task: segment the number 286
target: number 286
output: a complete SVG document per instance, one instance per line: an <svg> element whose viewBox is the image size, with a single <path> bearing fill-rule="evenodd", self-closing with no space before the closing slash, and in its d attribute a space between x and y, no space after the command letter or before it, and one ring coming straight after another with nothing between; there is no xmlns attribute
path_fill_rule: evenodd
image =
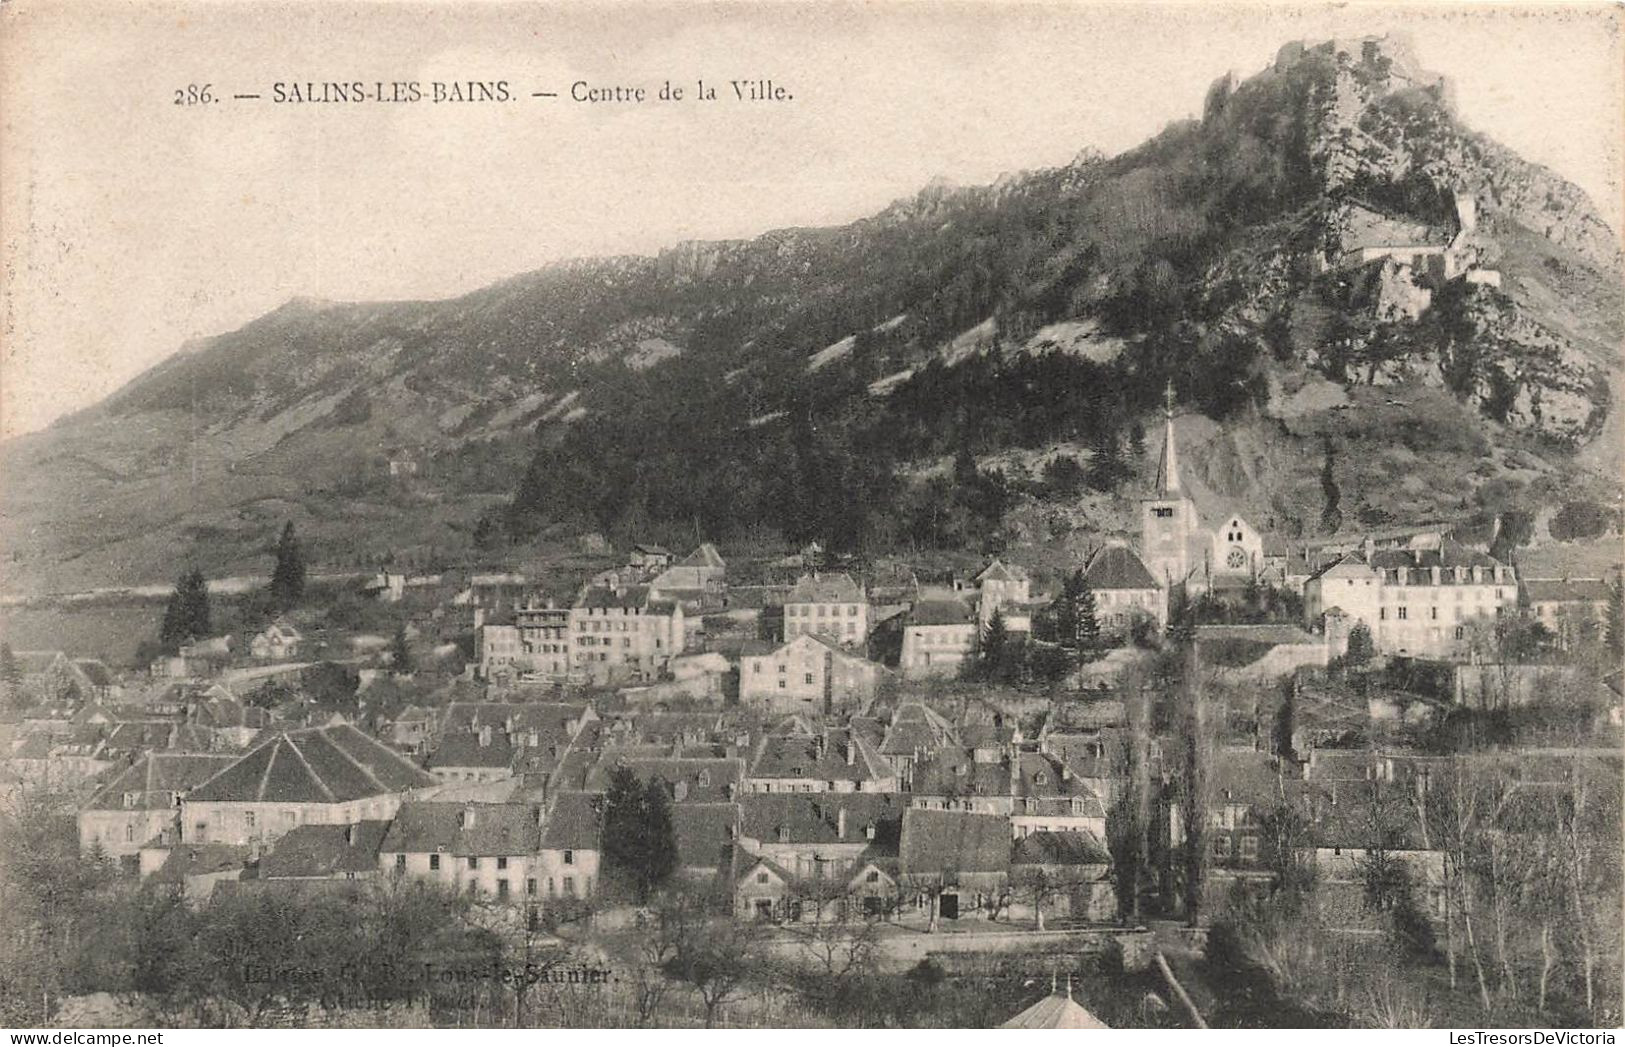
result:
<svg viewBox="0 0 1625 1047"><path fill-rule="evenodd" d="M174 105L181 106L187 106L213 103L215 99L211 92L212 84L189 84L182 88L175 89Z"/></svg>

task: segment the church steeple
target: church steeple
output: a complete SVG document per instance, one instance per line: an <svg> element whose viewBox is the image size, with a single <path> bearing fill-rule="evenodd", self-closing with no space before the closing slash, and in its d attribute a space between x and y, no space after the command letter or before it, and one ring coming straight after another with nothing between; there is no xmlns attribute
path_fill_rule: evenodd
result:
<svg viewBox="0 0 1625 1047"><path fill-rule="evenodd" d="M1178 494L1181 489L1178 468L1173 418L1174 390L1170 379L1165 391L1165 428L1163 445L1156 475L1154 490L1166 494Z"/></svg>

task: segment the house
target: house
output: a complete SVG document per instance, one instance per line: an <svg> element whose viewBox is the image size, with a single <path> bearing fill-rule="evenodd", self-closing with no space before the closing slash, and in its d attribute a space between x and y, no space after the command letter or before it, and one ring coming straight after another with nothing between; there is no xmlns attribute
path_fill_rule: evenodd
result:
<svg viewBox="0 0 1625 1047"><path fill-rule="evenodd" d="M745 707L769 715L784 715L805 711L829 716L863 709L874 696L884 670L881 666L842 649L824 634L803 633L773 648L748 644L740 659L739 700Z"/></svg>
<svg viewBox="0 0 1625 1047"><path fill-rule="evenodd" d="M105 665L96 659L73 659L61 651L15 651L12 657L20 675L20 691L35 703L76 705L81 702L110 697L115 684Z"/></svg>
<svg viewBox="0 0 1625 1047"><path fill-rule="evenodd" d="M225 749L243 749L249 746L262 731L271 726L273 718L268 710L243 703L221 687L221 693L190 706L187 714L188 722L208 735L217 747Z"/></svg>
<svg viewBox="0 0 1625 1047"><path fill-rule="evenodd" d="M529 671L531 665L526 646L522 643L520 631L517 625L509 623L498 623L487 620L476 630L476 662L480 678L488 680L501 675L513 675Z"/></svg>
<svg viewBox="0 0 1625 1047"><path fill-rule="evenodd" d="M81 851L96 850L127 863L134 860L143 845L166 831L178 829L179 801L192 789L230 766L237 759L234 755L151 752L115 776L92 795L79 810L77 818Z"/></svg>
<svg viewBox="0 0 1625 1047"><path fill-rule="evenodd" d="M740 832L741 806L736 802L714 803L691 800L672 806L672 819L678 854L677 875L687 880L704 883L715 883L733 870L735 846Z"/></svg>
<svg viewBox="0 0 1625 1047"><path fill-rule="evenodd" d="M869 607L864 589L845 572L803 575L787 595L784 602L783 638L787 642L803 634L822 635L843 646L851 647L863 643L869 632Z"/></svg>
<svg viewBox="0 0 1625 1047"><path fill-rule="evenodd" d="M904 620L899 669L905 680L957 676L965 664L973 659L980 633L976 615L957 595L946 591L928 590L916 601Z"/></svg>
<svg viewBox="0 0 1625 1047"><path fill-rule="evenodd" d="M659 545L638 543L633 546L628 558L628 565L643 571L653 571L662 570L671 565L674 555Z"/></svg>
<svg viewBox="0 0 1625 1047"><path fill-rule="evenodd" d="M1104 632L1126 637L1138 619L1152 622L1160 631L1167 623L1167 589L1160 584L1137 554L1124 543L1111 543L1099 549L1091 556L1084 569L1084 579L1095 597L1097 623Z"/></svg>
<svg viewBox="0 0 1625 1047"><path fill-rule="evenodd" d="M253 859L252 849L244 844L199 843L178 844L154 855L163 855L151 874L151 882L180 891L187 900L195 904L205 902L219 883L237 881L242 877Z"/></svg>
<svg viewBox="0 0 1625 1047"><path fill-rule="evenodd" d="M661 598L677 600L694 607L720 605L726 590L726 563L712 543L703 543L686 557L661 571L649 584L651 589Z"/></svg>
<svg viewBox="0 0 1625 1047"><path fill-rule="evenodd" d="M1002 895L1008 887L1012 849L1011 825L1007 816L910 807L903 812L900 835L899 882L905 892L915 892L914 904L934 917L953 919Z"/></svg>
<svg viewBox="0 0 1625 1047"><path fill-rule="evenodd" d="M655 597L646 586L619 588L588 586L569 612L570 670L598 685L629 680L652 680L666 668L671 658L684 652L685 638L684 612L680 603Z"/></svg>
<svg viewBox="0 0 1625 1047"><path fill-rule="evenodd" d="M612 775L619 769L629 770L643 786L657 780L663 783L674 804L730 802L737 797L745 771L744 761L738 758L630 757L611 752L606 753L586 779L587 791L600 792L608 790Z"/></svg>
<svg viewBox="0 0 1625 1047"><path fill-rule="evenodd" d="M389 828L389 822L382 820L366 820L354 824L334 825L311 824L299 826L280 837L259 861L258 873L260 880L345 880L372 879L378 875L380 846Z"/></svg>
<svg viewBox="0 0 1625 1047"><path fill-rule="evenodd" d="M953 725L943 716L921 702L909 702L898 706L885 730L879 751L905 782L911 779L915 765L921 760L929 758L944 747L958 744Z"/></svg>
<svg viewBox="0 0 1625 1047"><path fill-rule="evenodd" d="M409 705L386 721L383 728L383 737L390 744L414 754L424 752L434 734L435 720L431 710L415 705Z"/></svg>
<svg viewBox="0 0 1625 1047"><path fill-rule="evenodd" d="M1094 786L1060 757L1050 752L1005 752L994 762L977 761L973 750L943 749L933 758L915 766L911 781L913 807L1006 815L1012 832L1018 836L1040 831L1087 832L1104 839L1106 828L1106 808Z"/></svg>
<svg viewBox="0 0 1625 1047"><path fill-rule="evenodd" d="M275 735L181 797L181 839L188 843L267 844L301 824L346 824L391 817L404 799L436 784L436 780L397 752L348 724L292 730Z"/></svg>
<svg viewBox="0 0 1625 1047"><path fill-rule="evenodd" d="M1560 646L1566 649L1587 637L1599 634L1606 621L1612 591L1608 582L1600 578L1582 579L1526 579L1521 582L1522 596L1532 618L1557 637Z"/></svg>
<svg viewBox="0 0 1625 1047"><path fill-rule="evenodd" d="M514 662L519 671L540 676L551 681L573 682L570 673L571 610L567 607L556 607L549 601L540 605L530 602L513 610L513 622L522 654Z"/></svg>
<svg viewBox="0 0 1625 1047"><path fill-rule="evenodd" d="M1028 624L1014 630L1024 632L1030 631L1030 617L1025 606L1030 600L1030 578L1025 569L1015 565L1007 565L995 558L975 579L978 590L977 613L979 626L984 629L996 611L1003 611L1007 628L1013 628L1012 619L1019 618Z"/></svg>
<svg viewBox="0 0 1625 1047"><path fill-rule="evenodd" d="M561 793L546 816L535 865L543 899L590 897L598 887L601 850L601 819L598 806L599 796L586 793Z"/></svg>
<svg viewBox="0 0 1625 1047"><path fill-rule="evenodd" d="M515 748L508 733L498 725L482 724L475 729L450 731L441 737L426 761L426 767L437 780L447 782L475 782L494 781L512 777L515 772Z"/></svg>
<svg viewBox="0 0 1625 1047"><path fill-rule="evenodd" d="M1179 472L1174 422L1172 388L1170 384L1165 405L1164 439L1152 490L1141 501L1141 534L1140 557L1153 580L1167 590L1182 584L1191 592L1205 591L1216 584L1256 577L1263 568L1263 540L1261 534L1242 516L1232 511L1200 510L1183 483Z"/></svg>
<svg viewBox="0 0 1625 1047"><path fill-rule="evenodd" d="M298 658L305 645L305 639L298 629L284 619L278 619L250 640L250 652L254 658L264 661L286 661Z"/></svg>
<svg viewBox="0 0 1625 1047"><path fill-rule="evenodd" d="M1469 655L1482 629L1517 606L1518 584L1514 570L1447 537L1418 536L1403 548L1378 548L1368 538L1362 550L1341 555L1309 579L1304 586L1304 615L1311 628L1326 628L1334 657L1346 651L1348 633L1357 622L1366 625L1378 654L1457 658Z"/></svg>
<svg viewBox="0 0 1625 1047"><path fill-rule="evenodd" d="M378 868L387 875L422 879L463 893L515 904L541 900L540 856L542 841L543 809L537 804L522 802L448 802L418 800L402 803L378 849Z"/></svg>
<svg viewBox="0 0 1625 1047"><path fill-rule="evenodd" d="M815 795L750 794L741 800L738 836L740 874L733 885L736 913L742 917L796 920L807 916L830 915L833 911L817 912L832 902L850 901L850 897L894 898L895 868L905 798L895 794L825 794ZM859 901L858 906L872 909L877 903Z"/></svg>
<svg viewBox="0 0 1625 1047"><path fill-rule="evenodd" d="M1111 857L1103 837L1087 831L1039 831L1020 836L1013 844L1010 866L1010 882L1018 895L1024 894L1036 917L1055 916L1099 922L1112 921L1117 915L1117 900L1111 872Z"/></svg>
<svg viewBox="0 0 1625 1047"><path fill-rule="evenodd" d="M898 790L898 775L884 758L862 737L846 728L826 728L814 734L769 734L762 737L753 751L744 782L746 793L892 792Z"/></svg>

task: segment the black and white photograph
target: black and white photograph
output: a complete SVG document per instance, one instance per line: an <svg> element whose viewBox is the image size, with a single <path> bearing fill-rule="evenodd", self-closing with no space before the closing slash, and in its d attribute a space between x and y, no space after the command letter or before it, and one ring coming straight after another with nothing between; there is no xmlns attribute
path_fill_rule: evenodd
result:
<svg viewBox="0 0 1625 1047"><path fill-rule="evenodd" d="M879 1030L907 1045L950 1029L1203 1030L1285 1044L1290 1030L1361 1030L1435 1044L1612 1044L1625 1021L1625 354L1625 8L1616 3L1194 3L1079 0L588 0L0 0L0 1023L10 1044L188 1047L386 1029L414 1045L513 1030Z"/></svg>

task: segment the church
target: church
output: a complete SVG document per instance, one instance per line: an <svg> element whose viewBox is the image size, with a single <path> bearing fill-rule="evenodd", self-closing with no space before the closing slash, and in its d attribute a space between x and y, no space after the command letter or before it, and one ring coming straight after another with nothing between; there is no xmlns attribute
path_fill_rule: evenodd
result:
<svg viewBox="0 0 1625 1047"><path fill-rule="evenodd" d="M1232 511L1203 512L1181 482L1173 417L1173 392L1170 384L1165 403L1164 438L1153 488L1141 501L1141 558L1153 577L1167 590L1183 583L1189 595L1242 585L1259 574L1263 563L1262 535L1244 517Z"/></svg>

